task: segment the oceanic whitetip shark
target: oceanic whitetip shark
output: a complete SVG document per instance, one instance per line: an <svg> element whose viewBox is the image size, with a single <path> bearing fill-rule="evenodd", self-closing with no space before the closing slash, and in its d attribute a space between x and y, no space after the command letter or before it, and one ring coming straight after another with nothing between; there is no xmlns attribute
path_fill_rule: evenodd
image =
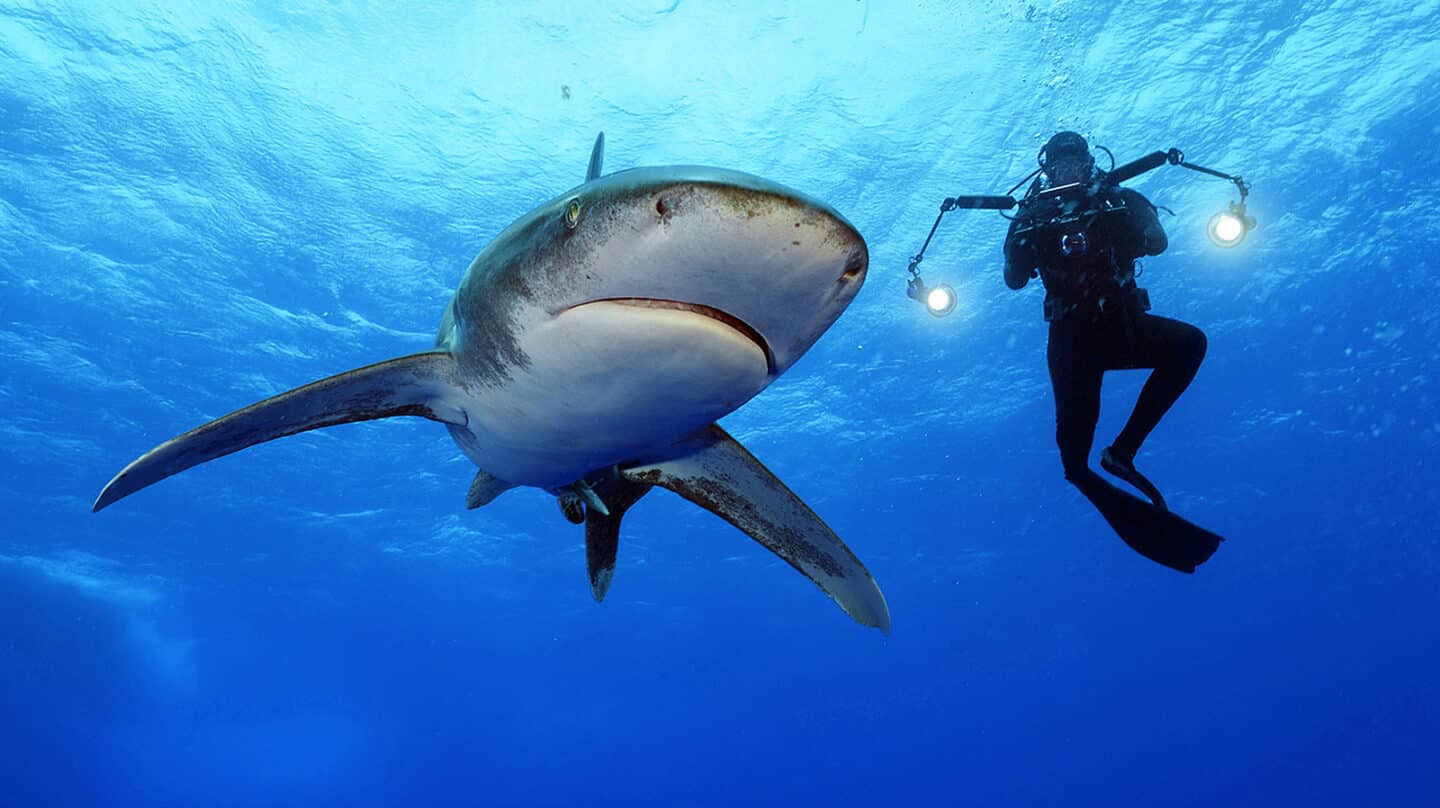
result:
<svg viewBox="0 0 1440 808"><path fill-rule="evenodd" d="M613 576L621 518L652 486L664 487L727 520L806 575L858 622L889 631L889 612L882 593L862 563L819 517L715 421L753 398L795 363L843 312L862 286L868 267L868 247L859 232L830 206L778 184L735 171L695 166L646 167L602 175L604 133L596 139L585 183L525 214L475 257L442 318L434 349L340 373L245 407L167 441L135 460L105 485L94 505L95 511L175 473L256 444L320 427L408 414L444 423L460 448L479 468L466 500L469 509L485 505L512 486L536 486L556 495L567 519L584 525L592 595L602 600Z"/></svg>

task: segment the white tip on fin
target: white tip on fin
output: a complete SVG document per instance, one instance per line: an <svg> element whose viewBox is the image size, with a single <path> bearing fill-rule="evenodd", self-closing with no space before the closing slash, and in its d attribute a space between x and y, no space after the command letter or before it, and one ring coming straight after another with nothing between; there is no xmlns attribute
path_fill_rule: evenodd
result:
<svg viewBox="0 0 1440 808"><path fill-rule="evenodd" d="M664 487L720 516L775 553L813 581L856 621L889 632L891 618L882 592L862 563L820 518L741 445L716 424L694 440L695 451L679 459L622 470L622 478Z"/></svg>

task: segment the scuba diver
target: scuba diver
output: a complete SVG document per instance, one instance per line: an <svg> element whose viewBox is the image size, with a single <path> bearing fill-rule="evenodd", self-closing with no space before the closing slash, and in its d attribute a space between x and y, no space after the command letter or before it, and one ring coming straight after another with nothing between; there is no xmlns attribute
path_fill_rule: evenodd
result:
<svg viewBox="0 0 1440 808"><path fill-rule="evenodd" d="M1140 193L1111 183L1096 165L1085 138L1074 132L1062 131L1051 137L1040 152L1041 169L1011 224L1004 245L1004 276L1008 287L1018 290L1038 276L1046 291L1044 311L1049 327L1047 358L1056 406L1056 436L1066 479L1093 500L1105 485L1088 465L1099 413L1102 376L1108 370L1152 368L1126 425L1101 455L1101 467L1145 494L1162 513L1168 509L1159 490L1135 468L1134 459L1143 442L1193 379L1206 353L1207 340L1201 329L1180 321L1150 314L1147 291L1136 286L1136 258L1163 253L1169 243L1154 205Z"/></svg>

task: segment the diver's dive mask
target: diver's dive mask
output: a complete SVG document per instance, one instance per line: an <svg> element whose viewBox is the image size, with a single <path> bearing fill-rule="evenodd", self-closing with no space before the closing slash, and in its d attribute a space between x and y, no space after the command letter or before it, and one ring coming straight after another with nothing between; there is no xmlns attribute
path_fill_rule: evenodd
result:
<svg viewBox="0 0 1440 808"><path fill-rule="evenodd" d="M1055 134L1040 150L1037 159L1042 169L1041 184L1043 188L1051 188L1076 183L1087 183L1098 177L1095 161L1084 138L1076 132L1063 131Z"/></svg>

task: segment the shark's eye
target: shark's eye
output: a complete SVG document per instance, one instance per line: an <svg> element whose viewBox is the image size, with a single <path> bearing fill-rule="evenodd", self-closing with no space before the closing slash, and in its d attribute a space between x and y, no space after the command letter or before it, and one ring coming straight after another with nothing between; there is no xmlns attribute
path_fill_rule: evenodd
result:
<svg viewBox="0 0 1440 808"><path fill-rule="evenodd" d="M564 215L564 220L567 228L572 229L578 226L581 212L581 206L578 197L572 199L567 202Z"/></svg>

